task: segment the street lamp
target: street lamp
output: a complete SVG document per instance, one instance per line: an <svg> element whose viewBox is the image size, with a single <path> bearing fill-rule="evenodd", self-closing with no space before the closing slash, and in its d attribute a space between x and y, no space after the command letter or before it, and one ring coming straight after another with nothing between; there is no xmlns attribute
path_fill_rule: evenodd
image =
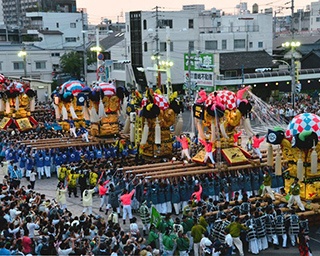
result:
<svg viewBox="0 0 320 256"><path fill-rule="evenodd" d="M99 55L102 50L102 48L101 47L97 45L98 46L94 46L90 48L91 53L92 52L96 52L96 56L97 68L96 72L97 74L97 80L99 80L99 78L98 74L100 65L99 60Z"/></svg>
<svg viewBox="0 0 320 256"><path fill-rule="evenodd" d="M282 64L286 65L289 71L291 70L291 65L287 62L283 60L272 60L273 64L276 64L278 61L278 63L282 63Z"/></svg>
<svg viewBox="0 0 320 256"><path fill-rule="evenodd" d="M27 69L26 63L26 59L27 53L24 47L18 54L19 57L22 58L23 58L23 63L24 73L24 77L27 77L27 71L26 67Z"/></svg>
<svg viewBox="0 0 320 256"><path fill-rule="evenodd" d="M294 110L295 100L295 94L296 84L295 67L295 58L294 53L295 49L301 45L301 43L299 42L292 41L290 42L286 42L282 44L282 47L287 48L289 48L291 51L291 68L290 72L291 80L291 97L292 107Z"/></svg>
<svg viewBox="0 0 320 256"><path fill-rule="evenodd" d="M171 61L161 61L159 62L160 68L160 70L163 69L167 70L165 71L167 76L166 87L167 85L167 92L168 98L169 96L172 92L171 77L171 67L173 66L173 62Z"/></svg>
<svg viewBox="0 0 320 256"><path fill-rule="evenodd" d="M95 52L96 52L97 62L97 73L100 65L99 64L99 57L98 59L99 54L102 50L101 46L100 48L99 37L99 30L100 29L96 28L96 45L90 48L90 51Z"/></svg>

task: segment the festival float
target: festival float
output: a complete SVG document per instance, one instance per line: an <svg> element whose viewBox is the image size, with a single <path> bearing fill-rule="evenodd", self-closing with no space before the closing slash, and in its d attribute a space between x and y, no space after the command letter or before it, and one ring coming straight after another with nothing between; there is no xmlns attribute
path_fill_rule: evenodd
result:
<svg viewBox="0 0 320 256"><path fill-rule="evenodd" d="M234 145L234 135L238 132L236 128L242 125L248 136L253 136L254 134L250 125L249 114L252 109L252 105L246 98L251 87L248 86L237 91L236 93L228 90L220 90L207 95L204 90L200 90L198 94L199 97L193 106L193 112L199 139L205 140L208 139L214 143L213 152L216 156L216 158L221 156L221 159L217 159L218 166L225 162L228 165L234 165L243 164L249 162L251 155L238 145ZM193 161L202 163L206 152L202 149L198 154L193 157Z"/></svg>
<svg viewBox="0 0 320 256"><path fill-rule="evenodd" d="M139 147L139 155L147 157L167 157L172 155L172 134L169 127L175 126L175 133L180 134L182 130L182 117L180 113L184 110L182 104L178 99L177 91L168 96L165 95L158 89L154 91L149 87L142 96L138 91L131 91L130 101L127 106L126 111L127 116L123 132L130 134L130 142Z"/></svg>
<svg viewBox="0 0 320 256"><path fill-rule="evenodd" d="M294 178L299 177L301 189L300 196L306 200L320 199L320 172L317 170L320 170L319 156L320 152L320 145L319 141L320 135L320 117L311 113L303 113L294 117L288 125L286 129L283 129L278 127L268 130L267 142L273 145L278 145L279 149L276 158L276 173L281 176L281 166L279 169L280 148L283 158L288 162L288 167L285 173L285 183L286 191L289 191L289 187L293 182Z"/></svg>
<svg viewBox="0 0 320 256"><path fill-rule="evenodd" d="M16 128L20 131L26 131L32 129L39 123L33 118L32 113L35 109L35 99L36 95L33 89L30 88L30 84L22 81L16 81L10 84L2 74L0 77L1 88L0 93L0 112L3 113L3 117L0 123L0 129Z"/></svg>
<svg viewBox="0 0 320 256"><path fill-rule="evenodd" d="M122 87L116 88L113 82L108 83L102 82L98 82L93 88L86 86L80 81L69 81L60 86L60 90L53 93L55 113L57 120L63 120L58 123L62 126L63 130L70 130L70 123L73 122L76 128L85 127L89 128L91 135L99 137L110 137L119 134L119 112L122 101L124 97L124 91Z"/></svg>

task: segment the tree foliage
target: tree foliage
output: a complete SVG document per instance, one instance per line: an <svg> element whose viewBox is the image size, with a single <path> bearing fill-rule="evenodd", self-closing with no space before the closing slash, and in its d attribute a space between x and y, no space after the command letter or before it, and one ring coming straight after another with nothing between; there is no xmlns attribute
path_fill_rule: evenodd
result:
<svg viewBox="0 0 320 256"><path fill-rule="evenodd" d="M66 53L60 58L60 66L62 70L64 73L68 73L72 76L78 79L80 79L81 75L83 72L83 56L81 53L74 51Z"/></svg>

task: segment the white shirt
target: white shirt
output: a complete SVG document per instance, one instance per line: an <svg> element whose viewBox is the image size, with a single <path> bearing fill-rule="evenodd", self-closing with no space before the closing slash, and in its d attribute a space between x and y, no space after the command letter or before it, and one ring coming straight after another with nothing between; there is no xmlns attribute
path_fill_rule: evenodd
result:
<svg viewBox="0 0 320 256"><path fill-rule="evenodd" d="M11 219L14 220L20 213L21 215L21 211L19 211L14 208L12 209L10 209L9 212Z"/></svg>
<svg viewBox="0 0 320 256"><path fill-rule="evenodd" d="M30 181L36 181L36 174L37 176L36 172L31 172L30 175L30 179L29 177Z"/></svg>
<svg viewBox="0 0 320 256"><path fill-rule="evenodd" d="M72 251L73 253L73 249L71 248L65 249L61 249L59 246L58 251L58 255L61 256L68 256Z"/></svg>
<svg viewBox="0 0 320 256"><path fill-rule="evenodd" d="M211 240L209 238L205 237L203 237L200 242L200 247L203 251L206 247L210 247L212 244Z"/></svg>
<svg viewBox="0 0 320 256"><path fill-rule="evenodd" d="M39 229L39 225L34 223L27 223L27 227L29 231L29 236L30 238L34 238L34 233L35 229Z"/></svg>

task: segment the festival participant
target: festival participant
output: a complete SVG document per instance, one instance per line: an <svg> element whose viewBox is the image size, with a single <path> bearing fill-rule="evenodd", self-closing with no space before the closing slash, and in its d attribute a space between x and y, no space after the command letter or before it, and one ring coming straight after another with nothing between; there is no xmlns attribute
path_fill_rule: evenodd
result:
<svg viewBox="0 0 320 256"><path fill-rule="evenodd" d="M44 153L44 169L46 177L49 178L51 177L51 152L50 154L49 150L46 150Z"/></svg>
<svg viewBox="0 0 320 256"><path fill-rule="evenodd" d="M131 201L132 197L135 192L135 189L134 189L129 193L127 189L124 189L123 192L122 196L120 196L120 200L122 204L123 208L123 224L127 223L126 222L126 218L128 214L129 219L132 219L132 214Z"/></svg>
<svg viewBox="0 0 320 256"><path fill-rule="evenodd" d="M197 181L196 180L195 192L193 192L193 194L191 196L191 200L194 199L196 199L197 202L200 202L201 201L202 187L200 183L199 185Z"/></svg>
<svg viewBox="0 0 320 256"><path fill-rule="evenodd" d="M187 137L183 134L181 134L179 138L177 135L176 139L181 143L182 150L181 151L181 160L183 160L185 156L190 163L191 159L189 152L189 141Z"/></svg>
<svg viewBox="0 0 320 256"><path fill-rule="evenodd" d="M172 197L172 202L175 214L178 215L179 215L181 209L181 205L180 190L179 184L177 184L176 180L174 180L171 185Z"/></svg>
<svg viewBox="0 0 320 256"><path fill-rule="evenodd" d="M149 230L150 228L150 210L148 206L146 201L143 201L139 209L140 217L141 220L143 225L143 236L146 236L146 230Z"/></svg>
<svg viewBox="0 0 320 256"><path fill-rule="evenodd" d="M275 231L278 237L282 237L282 246L283 248L287 248L287 235L285 223L285 218L282 212L281 213L281 209L277 209L276 212L277 215L275 217Z"/></svg>
<svg viewBox="0 0 320 256"><path fill-rule="evenodd" d="M204 159L204 163L206 163L208 158L210 159L213 165L214 168L215 166L215 162L213 158L212 147L213 149L213 144L209 139L203 140L204 139L199 139L200 143L205 147L205 151L206 153Z"/></svg>
<svg viewBox="0 0 320 256"><path fill-rule="evenodd" d="M37 173L36 172L34 169L32 169L30 175L29 179L32 191L34 189L36 180Z"/></svg>
<svg viewBox="0 0 320 256"><path fill-rule="evenodd" d="M61 166L58 170L58 174L57 176L59 181L64 183L65 185L68 170L65 164L61 164Z"/></svg>
<svg viewBox="0 0 320 256"><path fill-rule="evenodd" d="M299 232L300 228L299 223L299 217L295 212L294 210L291 210L287 216L286 214L285 220L286 224L289 228L288 234L290 238L291 244L294 247L296 245Z"/></svg>
<svg viewBox="0 0 320 256"><path fill-rule="evenodd" d="M240 256L244 256L243 248L243 244L241 240L240 239L240 234L241 230L248 230L248 228L244 225L240 223L240 219L241 218L237 217L234 222L233 222L228 226L227 227L230 231L231 237L232 235L233 242L235 246L239 251Z"/></svg>
<svg viewBox="0 0 320 256"><path fill-rule="evenodd" d="M252 148L252 144L253 144L251 135L248 139L247 143L246 144L246 148L248 152L251 152Z"/></svg>
<svg viewBox="0 0 320 256"><path fill-rule="evenodd" d="M29 179L31 171L34 169L34 161L33 157L29 154L27 154L26 157L26 173L25 175L27 179Z"/></svg>
<svg viewBox="0 0 320 256"><path fill-rule="evenodd" d="M88 210L88 215L91 216L92 214L92 196L95 191L94 187L93 189L88 189L84 190L82 197L83 205L84 209L83 207L83 214L85 214Z"/></svg>
<svg viewBox="0 0 320 256"><path fill-rule="evenodd" d="M238 131L240 132L234 133L233 137L234 139L234 145L237 146L238 146L238 142L240 137L242 134L242 130Z"/></svg>
<svg viewBox="0 0 320 256"><path fill-rule="evenodd" d="M109 210L108 207L108 198L107 191L108 193L108 188L107 186L110 181L111 180L108 180L104 181L100 181L99 184L98 188L100 199L100 206L99 211L102 212L103 212L103 207L106 206L106 213L107 215Z"/></svg>
<svg viewBox="0 0 320 256"><path fill-rule="evenodd" d="M264 185L261 196L263 197L266 194L270 194L268 195L272 198L273 202L275 199L274 194L271 188L272 178L270 174L269 173L268 169L266 169L264 170L263 187Z"/></svg>
<svg viewBox="0 0 320 256"><path fill-rule="evenodd" d="M79 131L82 137L82 140L86 142L89 142L88 133L87 129L84 128L86 127L81 126L80 129L80 131Z"/></svg>
<svg viewBox="0 0 320 256"><path fill-rule="evenodd" d="M252 147L253 151L253 155L257 155L259 157L260 161L261 163L262 161L262 155L260 149L260 145L265 139L265 137L262 137L260 138L259 134L255 134L257 135L253 137L253 142Z"/></svg>
<svg viewBox="0 0 320 256"><path fill-rule="evenodd" d="M193 238L193 244L194 256L199 256L200 254L200 242L202 238L202 236L206 231L206 230L203 226L199 224L199 222L195 220L195 221L194 225L191 230L191 235Z"/></svg>
<svg viewBox="0 0 320 256"><path fill-rule="evenodd" d="M71 118L69 121L70 129L69 128L70 136L76 138L77 138L76 129L74 122Z"/></svg>
<svg viewBox="0 0 320 256"><path fill-rule="evenodd" d="M274 249L279 249L279 244L278 237L276 233L275 226L275 214L274 210L272 206L268 206L266 210L265 220L267 237L269 243L274 245Z"/></svg>
<svg viewBox="0 0 320 256"><path fill-rule="evenodd" d="M44 159L41 151L38 151L35 155L35 163L37 168L38 176L39 181L44 175Z"/></svg>
<svg viewBox="0 0 320 256"><path fill-rule="evenodd" d="M26 160L27 162L26 154L25 152L21 152L19 158L19 169L21 170L22 176L23 177L27 176L26 175Z"/></svg>
<svg viewBox="0 0 320 256"><path fill-rule="evenodd" d="M72 192L76 198L77 196L78 198L77 194L77 179L79 178L79 174L75 173L74 169L73 171L72 169L71 171L67 178L68 190L69 197L71 197Z"/></svg>
<svg viewBox="0 0 320 256"><path fill-rule="evenodd" d="M97 183L98 183L98 179L99 175L93 170L90 170L89 175L89 184L90 188L92 188L96 187Z"/></svg>
<svg viewBox="0 0 320 256"><path fill-rule="evenodd" d="M66 203L66 199L67 187L68 186L64 187L64 183L63 182L59 182L57 189L56 196L57 203L58 203L61 209L63 210L67 208Z"/></svg>
<svg viewBox="0 0 320 256"><path fill-rule="evenodd" d="M190 243L189 239L186 234L181 231L178 232L178 237L176 241L177 247L176 246L178 253L179 251L179 256L187 256L190 254L188 253L189 247L189 243Z"/></svg>
<svg viewBox="0 0 320 256"><path fill-rule="evenodd" d="M292 209L292 206L294 202L296 202L301 211L305 211L305 208L301 201L300 196L300 188L299 179L296 177L290 187L289 194L290 194L290 198L289 198L287 207L290 209Z"/></svg>
<svg viewBox="0 0 320 256"><path fill-rule="evenodd" d="M120 194L121 194L122 189L121 189L117 186L116 186L112 183L110 183L109 188L109 203L111 208L118 213L119 217L121 218L120 212L119 195Z"/></svg>
<svg viewBox="0 0 320 256"><path fill-rule="evenodd" d="M56 153L53 159L54 159L53 163L54 163L56 174L58 178L59 172L59 170L61 166L63 161L62 159L61 152L56 152Z"/></svg>

